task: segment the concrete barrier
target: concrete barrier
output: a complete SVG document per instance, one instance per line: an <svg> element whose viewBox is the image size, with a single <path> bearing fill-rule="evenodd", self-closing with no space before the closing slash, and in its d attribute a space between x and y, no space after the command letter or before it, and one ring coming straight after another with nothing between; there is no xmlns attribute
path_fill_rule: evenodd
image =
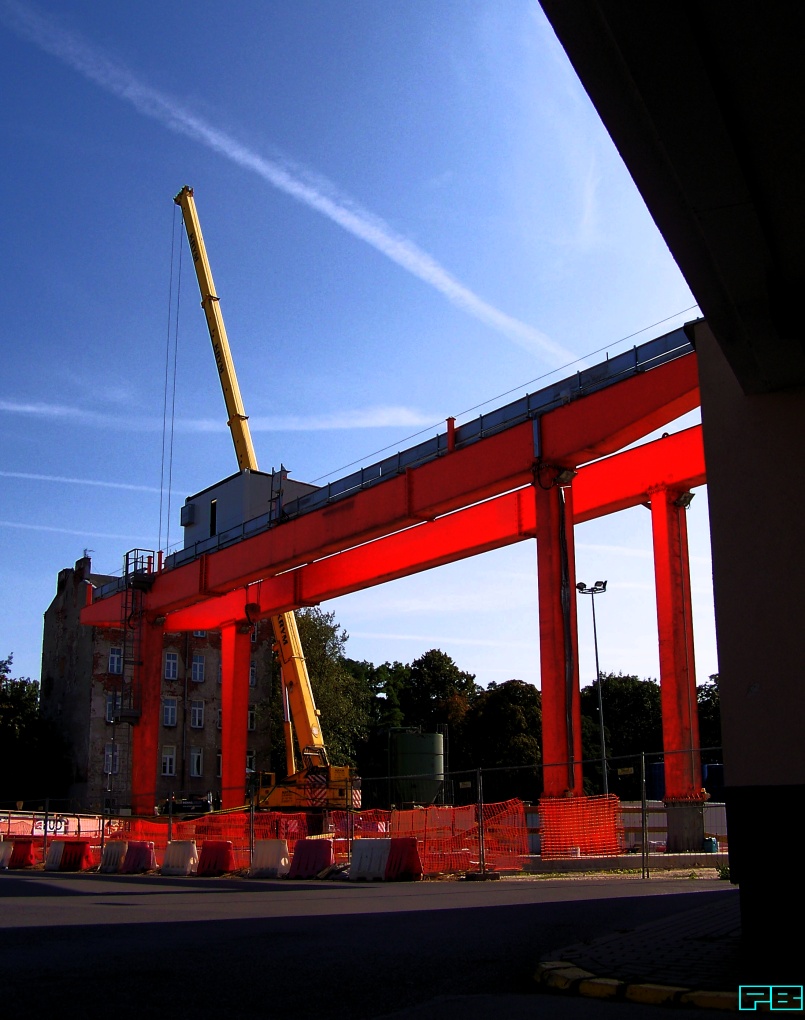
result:
<svg viewBox="0 0 805 1020"><path fill-rule="evenodd" d="M105 843L100 868L100 872L105 873L119 873L128 848L128 842L123 840L113 840Z"/></svg>
<svg viewBox="0 0 805 1020"><path fill-rule="evenodd" d="M308 838L297 841L288 875L289 879L308 879L315 878L320 873L334 864L334 847L332 839Z"/></svg>
<svg viewBox="0 0 805 1020"><path fill-rule="evenodd" d="M166 875L175 875L184 876L193 874L197 871L199 859L195 840L175 840L168 843L160 873Z"/></svg>
<svg viewBox="0 0 805 1020"><path fill-rule="evenodd" d="M232 841L224 840L205 840L202 846L197 869L197 875L218 876L235 870L233 848Z"/></svg>
<svg viewBox="0 0 805 1020"><path fill-rule="evenodd" d="M249 877L281 877L287 875L290 869L290 859L287 841L282 839L255 840L253 860L249 873Z"/></svg>
<svg viewBox="0 0 805 1020"><path fill-rule="evenodd" d="M362 880L385 880L392 839L360 839L353 842L349 879L353 881Z"/></svg>
<svg viewBox="0 0 805 1020"><path fill-rule="evenodd" d="M13 843L10 841L0 841L0 870L7 870L9 866L9 862L13 851Z"/></svg>
<svg viewBox="0 0 805 1020"><path fill-rule="evenodd" d="M121 873L130 874L157 870L154 841L129 841L126 852L119 869Z"/></svg>
<svg viewBox="0 0 805 1020"><path fill-rule="evenodd" d="M45 871L59 871L60 869L65 844L61 841L56 842L51 842L48 848L45 864Z"/></svg>

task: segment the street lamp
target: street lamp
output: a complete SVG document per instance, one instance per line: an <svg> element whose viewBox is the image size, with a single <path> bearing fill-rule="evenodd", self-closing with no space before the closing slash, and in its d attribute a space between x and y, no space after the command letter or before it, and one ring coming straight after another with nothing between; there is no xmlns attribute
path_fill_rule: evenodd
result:
<svg viewBox="0 0 805 1020"><path fill-rule="evenodd" d="M603 594L606 590L607 580L595 582L593 586L589 587L583 582L578 582L576 588L582 594L589 594L591 598L594 643L599 715L599 727L604 794L608 796L608 781L606 761L606 753L602 698L602 687L599 663L595 609L595 595Z"/></svg>

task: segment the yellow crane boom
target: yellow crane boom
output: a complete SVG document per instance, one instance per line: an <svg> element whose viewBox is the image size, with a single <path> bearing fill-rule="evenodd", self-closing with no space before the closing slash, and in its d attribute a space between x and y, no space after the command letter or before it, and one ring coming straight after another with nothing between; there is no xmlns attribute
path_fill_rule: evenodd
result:
<svg viewBox="0 0 805 1020"><path fill-rule="evenodd" d="M205 314L228 416L228 421L240 470L258 471L258 465L242 400L229 344L198 217L192 188L185 186L175 198L176 204L180 206L202 298L201 303ZM294 728L305 765L328 766L326 751L294 613L288 612L271 618L281 668L286 745L286 764L289 777L297 772L293 743Z"/></svg>

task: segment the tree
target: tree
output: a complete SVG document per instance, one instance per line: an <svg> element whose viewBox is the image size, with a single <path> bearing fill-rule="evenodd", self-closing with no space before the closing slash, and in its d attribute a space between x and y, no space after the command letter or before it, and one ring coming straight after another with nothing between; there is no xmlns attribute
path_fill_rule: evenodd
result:
<svg viewBox="0 0 805 1020"><path fill-rule="evenodd" d="M642 680L633 675L602 673L600 679L581 691L582 731L583 759L599 762L601 755L598 696L598 684L601 683L601 691L607 759L622 758L610 763L610 790L628 799L639 796L640 753L661 751L663 746L660 688L656 680ZM595 782L597 789L603 789L599 765L585 765L587 777ZM618 779L617 768L634 768L634 772Z"/></svg>
<svg viewBox="0 0 805 1020"><path fill-rule="evenodd" d="M721 748L722 743L720 705L719 674L710 674L709 681L697 686L697 697L699 720L700 746L704 748ZM717 755L711 760L716 760L721 756Z"/></svg>
<svg viewBox="0 0 805 1020"><path fill-rule="evenodd" d="M439 724L461 725L470 705L480 691L474 675L461 670L450 656L437 649L431 649L412 662L407 682L401 684L398 691L399 702L406 725L422 726L425 730L433 730Z"/></svg>
<svg viewBox="0 0 805 1020"><path fill-rule="evenodd" d="M479 693L468 713L467 724L471 734L470 743L477 765L486 768L509 766L539 765L541 758L540 738L542 722L541 692L534 685L513 679L501 684L491 682L486 689Z"/></svg>
<svg viewBox="0 0 805 1020"><path fill-rule="evenodd" d="M484 769L505 769L484 775L484 788L486 799L506 799L515 795L527 800L534 800L540 793L541 734L542 720L541 692L534 686L515 679L499 684L492 682L475 698L468 712L465 724L467 751L474 764Z"/></svg>
<svg viewBox="0 0 805 1020"><path fill-rule="evenodd" d="M69 781L69 774L63 740L53 726L42 719L39 712L39 683L28 678L12 678L11 673L13 657L10 653L6 659L0 659L0 801L13 802L35 798L39 803L49 796L54 798L64 795Z"/></svg>

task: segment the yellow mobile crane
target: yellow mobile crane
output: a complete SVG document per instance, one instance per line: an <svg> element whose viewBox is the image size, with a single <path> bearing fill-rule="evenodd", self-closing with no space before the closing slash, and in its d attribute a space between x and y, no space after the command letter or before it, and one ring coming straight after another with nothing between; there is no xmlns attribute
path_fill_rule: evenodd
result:
<svg viewBox="0 0 805 1020"><path fill-rule="evenodd" d="M351 767L330 765L326 750L294 613L290 612L271 617L271 622L281 670L287 778L277 781L273 773L260 773L257 797L259 807L302 810L310 808L342 809L360 805L360 782ZM222 316L200 227L192 188L185 186L174 199L180 206L202 298L201 302L205 315L226 406L228 419L240 471L258 471L258 466ZM294 746L294 732L301 752L302 768L298 767Z"/></svg>

